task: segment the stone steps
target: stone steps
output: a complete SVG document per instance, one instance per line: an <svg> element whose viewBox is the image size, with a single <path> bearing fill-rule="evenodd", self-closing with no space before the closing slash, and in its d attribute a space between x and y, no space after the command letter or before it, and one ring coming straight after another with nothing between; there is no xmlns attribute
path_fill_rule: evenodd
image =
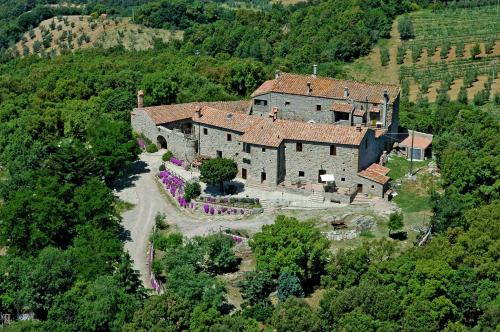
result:
<svg viewBox="0 0 500 332"><path fill-rule="evenodd" d="M273 190L266 185L267 184L255 183L247 183L247 185L249 188L253 188L267 191L271 191Z"/></svg>
<svg viewBox="0 0 500 332"><path fill-rule="evenodd" d="M261 205L264 212L272 212L274 209L269 201L267 200L260 199L259 204L260 202L260 206Z"/></svg>
<svg viewBox="0 0 500 332"><path fill-rule="evenodd" d="M313 192L311 196L310 195L310 200L311 202L320 203L324 203L325 198L324 197L322 193L318 192Z"/></svg>
<svg viewBox="0 0 500 332"><path fill-rule="evenodd" d="M363 194L357 194L351 203L351 205L370 205L371 203L369 198L364 196Z"/></svg>

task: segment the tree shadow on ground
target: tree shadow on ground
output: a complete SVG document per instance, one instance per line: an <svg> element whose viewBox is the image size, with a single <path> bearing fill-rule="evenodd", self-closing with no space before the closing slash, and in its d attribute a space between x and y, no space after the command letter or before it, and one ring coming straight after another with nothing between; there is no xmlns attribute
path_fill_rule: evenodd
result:
<svg viewBox="0 0 500 332"><path fill-rule="evenodd" d="M147 163L141 160L137 160L128 167L124 173L122 177L114 182L113 187L116 191L120 191L127 188L131 187L136 180L138 179L140 174L148 173L152 171L148 167Z"/></svg>
<svg viewBox="0 0 500 332"><path fill-rule="evenodd" d="M121 242L127 242L132 240L130 230L125 229L122 224L119 224L118 233L118 237Z"/></svg>
<svg viewBox="0 0 500 332"><path fill-rule="evenodd" d="M394 232L389 235L389 237L395 240L399 240L402 241L407 239L408 237L408 235L406 231L400 231L398 232Z"/></svg>
<svg viewBox="0 0 500 332"><path fill-rule="evenodd" d="M234 181L229 181L224 183L224 192L221 192L218 185L213 185L207 184L207 188L203 191L207 194L209 194L212 196L218 196L235 195L244 191L245 187L245 186L242 182Z"/></svg>

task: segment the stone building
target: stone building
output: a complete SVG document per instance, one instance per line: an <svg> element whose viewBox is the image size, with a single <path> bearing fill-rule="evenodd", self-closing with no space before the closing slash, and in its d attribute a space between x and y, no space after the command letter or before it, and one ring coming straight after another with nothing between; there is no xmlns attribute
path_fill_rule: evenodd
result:
<svg viewBox="0 0 500 332"><path fill-rule="evenodd" d="M132 126L134 130L143 134L161 147L171 150L178 158L191 162L198 156L234 158L238 165L238 177L246 181L247 185L273 190L292 190L306 192L313 190L323 192L325 197L336 196L335 200L344 201L344 195L349 202L357 192L364 192L383 197L389 180L388 169L378 164L386 147L385 132L397 130L397 119L399 91L396 87L363 84L317 77L286 74L279 74L275 79L264 83L253 93L251 101L218 102L204 102L148 107L143 106L143 92L138 93L138 107L132 111ZM338 86L345 86L350 91L347 99L337 95ZM321 176L328 175L335 179L334 185L325 186ZM306 93L297 90L305 82ZM359 102L360 96L366 99L366 103Z"/></svg>

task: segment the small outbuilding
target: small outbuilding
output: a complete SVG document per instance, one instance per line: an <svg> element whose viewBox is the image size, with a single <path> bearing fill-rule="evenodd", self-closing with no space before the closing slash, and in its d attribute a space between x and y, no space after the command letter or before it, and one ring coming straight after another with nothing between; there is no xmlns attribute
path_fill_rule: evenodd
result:
<svg viewBox="0 0 500 332"><path fill-rule="evenodd" d="M432 145L433 135L410 130L409 129L408 136L398 145L406 156L407 159L411 159L413 154L413 160L422 161L431 157L432 153L431 147Z"/></svg>

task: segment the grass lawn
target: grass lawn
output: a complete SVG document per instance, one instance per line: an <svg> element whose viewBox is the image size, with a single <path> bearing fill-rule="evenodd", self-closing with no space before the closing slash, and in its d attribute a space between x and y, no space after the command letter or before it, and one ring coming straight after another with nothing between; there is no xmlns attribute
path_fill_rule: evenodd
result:
<svg viewBox="0 0 500 332"><path fill-rule="evenodd" d="M135 205L129 202L124 201L120 199L117 199L115 202L115 210L120 214L132 209Z"/></svg>
<svg viewBox="0 0 500 332"><path fill-rule="evenodd" d="M403 157L391 157L386 166L386 167L390 168L389 176L393 180L397 180L403 178L409 171L410 165L410 161ZM413 161L413 171L421 167L427 166L431 160L427 160L423 161Z"/></svg>

